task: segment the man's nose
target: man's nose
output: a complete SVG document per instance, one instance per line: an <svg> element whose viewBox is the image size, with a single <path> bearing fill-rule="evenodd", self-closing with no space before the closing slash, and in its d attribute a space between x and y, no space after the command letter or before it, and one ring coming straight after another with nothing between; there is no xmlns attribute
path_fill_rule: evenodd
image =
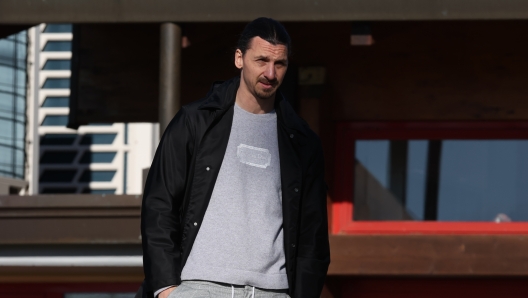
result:
<svg viewBox="0 0 528 298"><path fill-rule="evenodd" d="M265 70L264 75L268 80L274 80L276 75L276 73L274 65L272 63L268 63Z"/></svg>

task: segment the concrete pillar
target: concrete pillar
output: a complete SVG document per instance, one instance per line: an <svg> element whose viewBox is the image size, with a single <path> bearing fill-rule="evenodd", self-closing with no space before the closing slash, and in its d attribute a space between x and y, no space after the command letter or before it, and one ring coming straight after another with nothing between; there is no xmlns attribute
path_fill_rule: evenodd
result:
<svg viewBox="0 0 528 298"><path fill-rule="evenodd" d="M181 48L182 32L181 27L173 23L162 23L160 30L160 65L159 88L159 109L160 137L170 121L178 111L181 105Z"/></svg>

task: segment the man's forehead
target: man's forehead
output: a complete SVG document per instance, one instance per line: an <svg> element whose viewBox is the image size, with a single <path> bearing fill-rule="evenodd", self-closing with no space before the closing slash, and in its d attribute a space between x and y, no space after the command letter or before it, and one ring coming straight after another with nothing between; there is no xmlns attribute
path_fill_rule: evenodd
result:
<svg viewBox="0 0 528 298"><path fill-rule="evenodd" d="M286 58L288 49L286 45L278 44L274 45L267 41L257 36L251 39L250 45L248 49L252 51L254 55L275 56L278 58Z"/></svg>

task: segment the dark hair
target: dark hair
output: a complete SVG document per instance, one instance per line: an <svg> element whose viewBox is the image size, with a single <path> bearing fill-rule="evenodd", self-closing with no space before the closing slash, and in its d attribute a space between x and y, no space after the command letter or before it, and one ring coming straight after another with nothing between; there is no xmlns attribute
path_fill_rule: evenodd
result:
<svg viewBox="0 0 528 298"><path fill-rule="evenodd" d="M240 36L237 43L237 47L244 55L248 48L249 49L251 40L255 37L259 37L268 42L274 45L286 45L288 52L289 57L291 53L291 40L289 35L284 27L279 22L275 20L270 18L260 17L247 24Z"/></svg>

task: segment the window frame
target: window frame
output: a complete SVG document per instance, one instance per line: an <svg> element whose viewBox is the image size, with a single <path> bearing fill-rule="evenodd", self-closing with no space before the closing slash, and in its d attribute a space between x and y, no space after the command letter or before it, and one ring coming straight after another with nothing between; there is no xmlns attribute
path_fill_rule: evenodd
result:
<svg viewBox="0 0 528 298"><path fill-rule="evenodd" d="M355 152L355 141L359 139L364 140L380 140L384 139L397 140L423 139L428 140L442 139L475 140L495 139L502 140L528 140L528 121L406 121L366 121L364 122L346 122L337 124L336 141L334 165L334 190L332 195L331 212L331 234L441 234L482 234L487 235L528 234L528 222L511 222L505 223L483 222L449 222L427 221L353 221L354 170Z"/></svg>

